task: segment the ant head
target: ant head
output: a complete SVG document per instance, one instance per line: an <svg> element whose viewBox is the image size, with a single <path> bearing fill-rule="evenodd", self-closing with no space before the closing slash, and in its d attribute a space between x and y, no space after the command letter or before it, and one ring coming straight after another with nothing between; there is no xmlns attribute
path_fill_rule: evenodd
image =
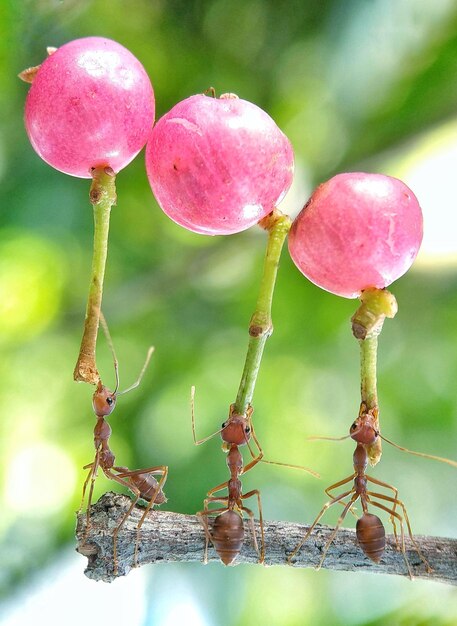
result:
<svg viewBox="0 0 457 626"><path fill-rule="evenodd" d="M350 427L350 437L357 442L366 445L372 445L377 439L379 435L379 431L375 428L373 415L365 414L358 417Z"/></svg>
<svg viewBox="0 0 457 626"><path fill-rule="evenodd" d="M247 444L250 439L252 430L250 416L246 417L246 416L230 413L228 420L222 424L221 436L223 441L228 444L234 444L237 446Z"/></svg>
<svg viewBox="0 0 457 626"><path fill-rule="evenodd" d="M97 417L101 418L110 415L114 409L116 404L116 391L113 392L106 387L99 381L97 388L93 395L93 409Z"/></svg>

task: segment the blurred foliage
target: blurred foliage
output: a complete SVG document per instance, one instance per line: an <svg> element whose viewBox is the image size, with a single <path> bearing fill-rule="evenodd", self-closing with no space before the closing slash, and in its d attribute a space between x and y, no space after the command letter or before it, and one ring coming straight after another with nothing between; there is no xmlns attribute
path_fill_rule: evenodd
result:
<svg viewBox="0 0 457 626"><path fill-rule="evenodd" d="M93 459L91 390L71 380L82 328L92 241L92 218L87 181L73 179L51 169L30 148L21 119L27 86L15 78L18 71L41 62L46 47L89 35L109 36L126 46L141 60L153 80L159 117L179 100L213 86L219 94L230 90L266 109L289 136L296 150L297 177L285 207L293 214L304 204L313 186L340 170L368 169L400 176L420 137L457 115L457 6L453 0L333 0L323 1L225 0L5 0L0 6L0 318L1 496L0 539L1 551L0 588L3 598L17 592L62 549L73 550L74 511L79 505L85 465ZM260 229L225 238L193 235L168 220L151 197L141 154L118 178L118 206L113 210L104 305L120 364L121 385L128 386L136 377L149 344L157 349L140 389L120 398L112 420L112 447L121 463L133 468L168 463L171 472L166 488L170 509L187 513L199 510L207 490L227 477L226 466L217 438L195 449L191 438L189 389L196 384L197 433L202 437L218 428L236 394L247 345L247 326L255 302L265 240ZM343 436L359 408L358 349L348 325L357 303L332 296L311 285L298 272L284 251L274 303L275 332L267 344L255 397L255 426L267 458L311 466L323 475L319 482L297 472L264 466L245 476L245 489L261 488L265 517L311 522L325 500L323 488L351 472L352 443L306 442L308 435ZM147 613L150 624L163 624L164 607L179 606L178 587L199 609L203 623L251 624L255 621L291 626L296 624L447 625L457 621L457 595L439 586L369 575L254 568L193 565L163 569L150 584ZM386 436L410 448L456 458L457 414L454 387L457 376L457 273L454 265L419 264L392 287L400 306L396 319L387 321L380 342L379 387L383 428ZM406 455L385 445L383 460L372 473L398 487L416 533L456 536L455 470ZM101 336L98 354L99 368L107 385L114 378L111 354ZM96 488L97 496L113 486L100 476ZM456 207L449 199L443 227ZM336 510L324 522L335 522Z"/></svg>

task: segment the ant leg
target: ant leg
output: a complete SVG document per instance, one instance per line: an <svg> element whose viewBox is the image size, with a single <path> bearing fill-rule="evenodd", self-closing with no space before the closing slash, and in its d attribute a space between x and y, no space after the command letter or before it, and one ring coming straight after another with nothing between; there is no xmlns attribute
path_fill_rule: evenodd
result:
<svg viewBox="0 0 457 626"><path fill-rule="evenodd" d="M316 525L325 513L329 507L350 495L354 493L354 487L350 490L345 492L339 496L328 502L324 505L316 518L308 530L303 538L288 557L287 560L288 564L291 564L293 558L297 553L308 538ZM349 482L353 477L349 477L345 482Z"/></svg>
<svg viewBox="0 0 457 626"><path fill-rule="evenodd" d="M370 476L366 476L367 480L375 484L386 488L391 490L394 494L394 499L398 501L398 489L395 487L378 479L373 478ZM401 550L400 543L399 545L398 539L395 520L395 515L391 514L389 521L392 523L395 540L396 542L397 550ZM393 512L397 511L396 510L396 502L393 507Z"/></svg>
<svg viewBox="0 0 457 626"><path fill-rule="evenodd" d="M389 512L402 522L403 518L406 523L410 539L416 551L423 562L426 568L428 573L431 573L433 570L429 563L421 551L419 546L414 538L408 516L406 507L402 501L397 498L393 498L385 495L376 493L368 492L368 494L376 498L381 498L379 499L385 500L401 507L403 513L403 517L397 512L395 512L392 508ZM373 504L379 506L381 509L382 507L379 503L373 502Z"/></svg>
<svg viewBox="0 0 457 626"><path fill-rule="evenodd" d="M348 511L352 506L359 496L357 493L354 493L350 500L346 505L341 515L338 520L336 525L328 540L324 547L323 551L322 556L316 568L317 570L321 568L324 562L327 552L335 538L338 531L340 527L343 522Z"/></svg>
<svg viewBox="0 0 457 626"><path fill-rule="evenodd" d="M261 544L261 548L259 553L256 537L254 523L254 516L251 510L245 507L242 507L242 510L246 511L250 517L251 523L251 528L253 532L253 536L255 547L259 555L259 563L264 563L265 557L265 542L264 529L262 508L261 504L260 491L256 489L242 495L240 499L246 499L256 495L257 499L259 515L260 536Z"/></svg>
<svg viewBox="0 0 457 626"><path fill-rule="evenodd" d="M135 545L134 560L134 567L138 566L138 553L140 537L140 530L143 523L147 515L154 504L158 494L161 490L166 481L168 474L168 466L162 466L162 475L152 496L137 526L137 536Z"/></svg>
<svg viewBox="0 0 457 626"><path fill-rule="evenodd" d="M225 503L227 506L227 510L228 508L228 497L208 497L210 498L205 498L204 503L204 508L207 509L208 507L208 503Z"/></svg>
<svg viewBox="0 0 457 626"><path fill-rule="evenodd" d="M341 486L354 479L357 474L354 472L351 477L347 477L347 478L326 488L324 491L328 497L332 499L336 496L332 493L337 487ZM349 510L354 517L358 518L358 517L355 511L355 508L351 506ZM343 500L338 502L345 507L347 503Z"/></svg>
<svg viewBox="0 0 457 626"><path fill-rule="evenodd" d="M227 488L227 481L211 489L207 492L207 497L209 497L213 494L226 488Z"/></svg>
<svg viewBox="0 0 457 626"><path fill-rule="evenodd" d="M85 494L87 486L88 483L93 473L94 462L83 466L83 468L81 469L85 470L90 468L90 470L88 473L84 483L83 486L81 502L80 506L77 512L79 514L81 511L83 507L85 498Z"/></svg>
<svg viewBox="0 0 457 626"><path fill-rule="evenodd" d="M138 553L141 527L147 515L154 504L158 495L166 481L168 474L168 466L155 466L153 467L125 472L120 472L117 476L120 478L127 477L127 478L138 475L145 474L145 475L152 474L160 474L161 476L160 480L159 480L150 499L148 497L148 503L137 526L137 536L135 544L134 557L134 567L138 567ZM135 502L141 497L141 491ZM135 491L129 487L134 493ZM133 505L130 509L133 510Z"/></svg>
<svg viewBox="0 0 457 626"><path fill-rule="evenodd" d="M255 515L254 515L253 511L248 508L243 506L241 509L242 511L246 512L249 517L249 523L251 530L252 540L254 548L259 556L259 563L264 563L264 554L259 549L256 534L254 522Z"/></svg>
<svg viewBox="0 0 457 626"><path fill-rule="evenodd" d="M309 468L305 466L274 461L268 460L263 458L264 454L256 435L252 423L251 424L251 434L254 441L258 450L257 457L251 448L248 441L246 441L248 448L253 460L243 468L243 473L253 468L258 462L262 462L268 464L296 469L309 473L317 478L320 478L320 474ZM252 414L252 406L250 412Z"/></svg>
<svg viewBox="0 0 457 626"><path fill-rule="evenodd" d="M390 520L393 516L398 519L400 526L400 544L398 544L398 539L396 533L395 536L397 549L401 551L403 558L405 562L410 580L413 580L413 575L409 561L406 554L405 540L404 535L403 518L399 514L395 512L390 508L378 502L369 499L369 501L372 505L377 507L385 511L390 514ZM378 497L378 495L370 492L373 497Z"/></svg>
<svg viewBox="0 0 457 626"><path fill-rule="evenodd" d="M248 441L246 441L249 451L252 457L253 461L246 466L243 471L246 471L263 459L264 453L262 448L256 435L252 422L249 422L251 429L251 435L254 442L257 448L257 456L251 448ZM248 417L252 416L252 407L248 407Z"/></svg>
<svg viewBox="0 0 457 626"><path fill-rule="evenodd" d="M91 527L90 518L90 510L95 482L97 475L99 465L99 461L100 455L99 449L97 449L95 457L93 464L89 464L86 468L92 466L83 486L83 497L81 505L82 505L84 498L87 485L90 479L90 485L88 498L87 502L86 517L86 526L83 539L84 543L86 541L89 531Z"/></svg>
<svg viewBox="0 0 457 626"><path fill-rule="evenodd" d="M203 564L207 565L208 561L208 552L209 542L212 541L212 537L208 527L208 521L207 517L210 511L205 510L204 513L200 512L197 513L197 516L203 528L205 536L205 547L204 551Z"/></svg>
<svg viewBox="0 0 457 626"><path fill-rule="evenodd" d="M239 474L243 474L250 470L261 461L263 456L263 452L260 454L242 468L242 470Z"/></svg>
<svg viewBox="0 0 457 626"><path fill-rule="evenodd" d="M137 488L131 482L124 479L116 474L110 469L103 470L107 477L130 490L134 494L135 498L128 510L124 515L119 523L113 532L113 565L114 575L117 575L118 571L117 546L117 540L120 529L130 515L138 500L141 494Z"/></svg>
<svg viewBox="0 0 457 626"><path fill-rule="evenodd" d="M227 511L227 508L223 508L211 510L208 510L206 501L205 500L204 510L197 513L196 515L202 525L205 535L205 546L203 563L207 565L208 559L208 552L209 542L213 543L213 538L208 526L208 516L214 513L223 513Z"/></svg>

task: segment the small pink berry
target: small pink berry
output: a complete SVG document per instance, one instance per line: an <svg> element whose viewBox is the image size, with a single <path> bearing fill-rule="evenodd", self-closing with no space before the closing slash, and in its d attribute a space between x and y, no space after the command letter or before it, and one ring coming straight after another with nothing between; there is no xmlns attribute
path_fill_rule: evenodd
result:
<svg viewBox="0 0 457 626"><path fill-rule="evenodd" d="M418 252L422 240L423 230L422 212L418 202L412 191L400 180L385 175L355 172L337 175L318 187L293 223L289 237L289 250L294 263L309 280L325 290L347 298L355 298L366 288L384 288L401 276L409 269Z"/></svg>
<svg viewBox="0 0 457 626"><path fill-rule="evenodd" d="M25 109L25 125L32 145L38 154L49 164L58 170L77 177L90 178L92 167L109 166L116 173L130 163L145 144L150 134L154 121L155 103L152 85L141 63L125 48L117 42L99 37L89 37L72 41L59 48L44 61L35 75L27 97Z"/></svg>
<svg viewBox="0 0 457 626"><path fill-rule="evenodd" d="M227 235L245 230L270 213L283 198L291 184L293 175L293 152L290 142L267 113L255 105L232 94L227 94L218 99L204 95L195 95L179 103L158 121L152 132L146 151L146 169L152 189L161 208L173 221L194 232L211 235Z"/></svg>

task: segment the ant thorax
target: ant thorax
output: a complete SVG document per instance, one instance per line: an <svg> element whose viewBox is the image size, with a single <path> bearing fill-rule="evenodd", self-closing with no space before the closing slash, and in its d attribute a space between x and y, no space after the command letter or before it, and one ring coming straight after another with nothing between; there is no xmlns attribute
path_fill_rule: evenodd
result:
<svg viewBox="0 0 457 626"><path fill-rule="evenodd" d="M228 444L223 441L222 448L227 454L226 463L231 475L238 475L242 473L243 467L243 459L238 447L236 444Z"/></svg>
<svg viewBox="0 0 457 626"><path fill-rule="evenodd" d="M356 472L361 474L365 472L367 467L368 461L367 451L364 445L358 442L356 448L353 454L353 461L354 469Z"/></svg>
<svg viewBox="0 0 457 626"><path fill-rule="evenodd" d="M103 417L99 417L97 421L96 425L94 429L94 443L96 449L100 447L103 443L108 441L110 437L112 432L111 428L109 424Z"/></svg>

